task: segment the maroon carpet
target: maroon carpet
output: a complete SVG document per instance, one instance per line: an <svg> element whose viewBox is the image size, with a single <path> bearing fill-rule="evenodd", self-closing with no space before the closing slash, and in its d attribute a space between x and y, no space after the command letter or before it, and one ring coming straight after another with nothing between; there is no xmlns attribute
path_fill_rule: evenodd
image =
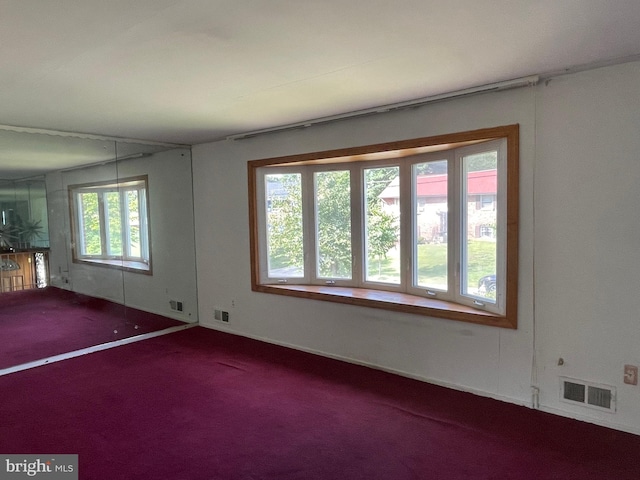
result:
<svg viewBox="0 0 640 480"><path fill-rule="evenodd" d="M469 479L640 479L640 437L635 436L403 378L385 373L197 327L188 330L22 372L0 377L0 453L79 454L80 479L168 479L291 480L334 479L338 480Z"/></svg>
<svg viewBox="0 0 640 480"><path fill-rule="evenodd" d="M118 304L52 287L4 293L0 298L0 369L99 344L161 329L184 324L175 320L122 306Z"/></svg>

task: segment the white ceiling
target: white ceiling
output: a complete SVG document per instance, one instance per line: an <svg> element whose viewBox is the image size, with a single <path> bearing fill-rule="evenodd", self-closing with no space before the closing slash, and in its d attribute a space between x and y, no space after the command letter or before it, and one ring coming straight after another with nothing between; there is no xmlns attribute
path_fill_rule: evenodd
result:
<svg viewBox="0 0 640 480"><path fill-rule="evenodd" d="M192 145L222 138L232 134L303 121L535 74L558 72L568 68L629 60L640 55L640 0L321 0L0 0L0 124L49 129Z"/></svg>

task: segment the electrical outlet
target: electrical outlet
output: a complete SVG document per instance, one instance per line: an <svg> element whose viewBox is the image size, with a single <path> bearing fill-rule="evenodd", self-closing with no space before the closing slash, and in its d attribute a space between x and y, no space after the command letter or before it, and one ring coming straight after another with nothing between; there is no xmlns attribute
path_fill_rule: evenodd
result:
<svg viewBox="0 0 640 480"><path fill-rule="evenodd" d="M624 365L624 384L637 385L638 383L638 366L630 365Z"/></svg>
<svg viewBox="0 0 640 480"><path fill-rule="evenodd" d="M225 311L222 311L222 321L225 322L229 322L229 313Z"/></svg>

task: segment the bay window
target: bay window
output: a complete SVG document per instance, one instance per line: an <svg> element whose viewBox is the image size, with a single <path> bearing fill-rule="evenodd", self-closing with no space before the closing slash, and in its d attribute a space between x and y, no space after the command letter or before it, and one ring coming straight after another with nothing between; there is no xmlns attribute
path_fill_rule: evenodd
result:
<svg viewBox="0 0 640 480"><path fill-rule="evenodd" d="M98 183L69 186L72 224L72 247L74 263L88 263L150 273L151 267L149 241L149 229L147 195L147 176Z"/></svg>
<svg viewBox="0 0 640 480"><path fill-rule="evenodd" d="M256 291L360 305L511 328L517 327L518 125L513 125L413 140L249 162L252 260L252 288ZM485 288L489 277L492 288Z"/></svg>

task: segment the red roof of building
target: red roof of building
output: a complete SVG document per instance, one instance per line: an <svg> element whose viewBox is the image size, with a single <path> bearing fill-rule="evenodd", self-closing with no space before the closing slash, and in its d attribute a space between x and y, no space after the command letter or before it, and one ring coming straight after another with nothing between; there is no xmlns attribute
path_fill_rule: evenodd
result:
<svg viewBox="0 0 640 480"><path fill-rule="evenodd" d="M468 173L468 195L493 194L497 193L497 171L495 169L472 172ZM422 175L417 177L417 197L447 196L447 174L439 175ZM387 199L394 198L398 198L398 180L396 179L390 183L386 189L381 193L380 198Z"/></svg>

